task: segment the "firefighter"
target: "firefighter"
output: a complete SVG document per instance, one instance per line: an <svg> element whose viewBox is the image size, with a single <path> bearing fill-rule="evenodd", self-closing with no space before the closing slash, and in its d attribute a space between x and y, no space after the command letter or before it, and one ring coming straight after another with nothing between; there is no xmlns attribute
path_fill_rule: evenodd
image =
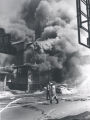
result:
<svg viewBox="0 0 90 120"><path fill-rule="evenodd" d="M58 105L59 101L56 94L56 87L54 83L50 82L50 87L49 91L50 97L50 102L52 105L52 101L55 100Z"/></svg>
<svg viewBox="0 0 90 120"><path fill-rule="evenodd" d="M47 84L46 91L46 100L50 100L50 84Z"/></svg>

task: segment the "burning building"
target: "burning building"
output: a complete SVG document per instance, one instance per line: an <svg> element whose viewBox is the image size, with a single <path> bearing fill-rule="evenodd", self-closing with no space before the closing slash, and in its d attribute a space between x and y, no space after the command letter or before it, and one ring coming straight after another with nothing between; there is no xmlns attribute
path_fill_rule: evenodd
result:
<svg viewBox="0 0 90 120"><path fill-rule="evenodd" d="M33 72L33 80L38 81L42 86L49 80L53 80L60 83L64 83L64 82L70 85L71 86L75 86L77 80L77 85L80 85L83 80L82 75L83 77L81 70L81 66L87 64L84 60L80 62L82 57L81 56L85 57L85 50L86 52L89 50L84 49L78 45L77 38L77 37L76 16L74 8L73 8L64 0L35 0L23 0L23 2L20 2L19 7L15 12L14 18L12 14L11 15L5 23L7 24L3 24L3 22L0 23L0 26L4 26L2 27L5 28L6 32L11 34L13 39L12 38L13 45L17 48L18 52L17 56L18 62L17 60L16 65L20 65L27 64L36 65L38 69L32 71L36 71L35 73Z"/></svg>

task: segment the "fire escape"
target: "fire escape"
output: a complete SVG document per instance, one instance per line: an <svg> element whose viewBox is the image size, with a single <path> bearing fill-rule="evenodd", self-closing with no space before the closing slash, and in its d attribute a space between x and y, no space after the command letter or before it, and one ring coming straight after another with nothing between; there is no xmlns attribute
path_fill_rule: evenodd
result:
<svg viewBox="0 0 90 120"><path fill-rule="evenodd" d="M77 11L77 15L78 29L78 38L79 44L80 44L88 48L90 48L90 0L76 0Z"/></svg>

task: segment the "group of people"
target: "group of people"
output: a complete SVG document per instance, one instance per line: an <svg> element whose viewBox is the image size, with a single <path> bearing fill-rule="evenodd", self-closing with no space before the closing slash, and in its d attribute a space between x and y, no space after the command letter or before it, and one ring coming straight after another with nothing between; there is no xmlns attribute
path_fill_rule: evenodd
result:
<svg viewBox="0 0 90 120"><path fill-rule="evenodd" d="M46 93L46 99L51 101L50 102L52 105L52 101L55 100L58 105L59 101L56 94L56 87L54 83L50 82L47 84Z"/></svg>

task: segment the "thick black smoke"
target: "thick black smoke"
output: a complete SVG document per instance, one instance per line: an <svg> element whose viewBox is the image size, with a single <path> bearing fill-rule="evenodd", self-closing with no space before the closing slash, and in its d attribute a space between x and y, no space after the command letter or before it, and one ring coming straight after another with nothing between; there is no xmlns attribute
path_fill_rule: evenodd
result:
<svg viewBox="0 0 90 120"><path fill-rule="evenodd" d="M25 20L26 23L29 28L35 30L36 32L36 36L37 36L41 37L39 35L41 31L41 29L39 25L39 23L35 23L38 21L36 21L36 17L35 13L36 15L36 10L41 0L31 0L30 3L28 3L26 2L23 7L21 13L21 18ZM37 32L38 32L38 33L37 34Z"/></svg>
<svg viewBox="0 0 90 120"><path fill-rule="evenodd" d="M32 64L36 63L38 67L40 72L50 72L52 77L51 78L57 82L64 82L72 84L74 84L77 79L81 76L80 67L83 63L80 62L81 58L80 48L77 42L77 34L76 21L76 17L74 9L64 0L28 0L23 2L20 7L19 11L17 13L16 17L14 17L10 18L8 26L9 27L5 26L3 27L7 30L6 31L11 33L15 40L15 41L28 39L30 41L31 36L33 37L35 33L36 42L25 51L25 56L24 61L28 63L32 63Z"/></svg>
<svg viewBox="0 0 90 120"><path fill-rule="evenodd" d="M51 78L57 82L62 82L66 81L66 83L69 83L73 85L73 84L77 78L81 75L79 65L80 67L80 60L79 55L80 57L79 48L76 40L77 36L76 37L77 31L75 25L75 14L73 8L70 7L65 1L61 1L53 0L55 1L47 0L31 0L29 4L26 3L21 13L21 16L23 20L25 20L27 27L34 30L36 38L39 38L35 44L36 48L37 47L36 51L35 49L31 50L36 52L33 53L32 51L30 54L29 49L26 53L26 62L31 62L31 60L35 59L35 63L38 64L39 70L41 72L45 72L50 71L52 76L54 76ZM33 57L31 58L32 55L34 54L34 59ZM68 12L67 10L68 8Z"/></svg>

